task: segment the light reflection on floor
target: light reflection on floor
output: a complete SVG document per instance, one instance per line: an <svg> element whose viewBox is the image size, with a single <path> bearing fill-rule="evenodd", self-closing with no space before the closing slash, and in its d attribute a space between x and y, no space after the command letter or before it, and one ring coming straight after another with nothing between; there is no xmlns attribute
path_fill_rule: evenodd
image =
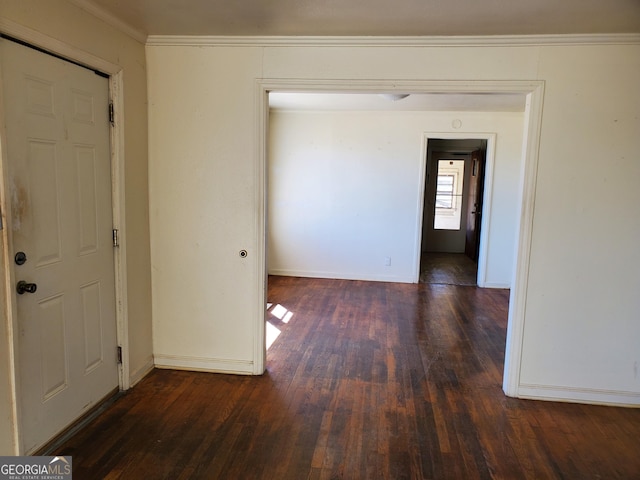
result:
<svg viewBox="0 0 640 480"><path fill-rule="evenodd" d="M285 307L280 304L267 303L267 310L266 335L266 349L268 350L273 344L282 332L282 324L288 324L293 316L293 312L290 311Z"/></svg>

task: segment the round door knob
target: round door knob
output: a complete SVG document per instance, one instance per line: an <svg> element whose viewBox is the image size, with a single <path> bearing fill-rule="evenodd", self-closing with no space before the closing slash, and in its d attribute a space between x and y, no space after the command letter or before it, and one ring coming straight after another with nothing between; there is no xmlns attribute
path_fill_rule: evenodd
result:
<svg viewBox="0 0 640 480"><path fill-rule="evenodd" d="M21 295L25 293L35 293L37 289L37 284L33 283L28 283L22 280L17 283L16 290L19 295Z"/></svg>

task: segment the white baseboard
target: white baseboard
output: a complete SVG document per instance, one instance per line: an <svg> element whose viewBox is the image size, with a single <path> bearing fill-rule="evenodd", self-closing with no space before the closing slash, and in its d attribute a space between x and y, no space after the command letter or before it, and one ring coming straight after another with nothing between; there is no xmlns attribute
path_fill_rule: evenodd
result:
<svg viewBox="0 0 640 480"><path fill-rule="evenodd" d="M154 367L154 361L153 356L149 356L143 364L143 365L138 368L130 373L129 381L130 383L129 388L133 387L136 384L152 371Z"/></svg>
<svg viewBox="0 0 640 480"><path fill-rule="evenodd" d="M505 289L509 289L511 288L510 284L506 283L485 282L482 285L478 285L482 288Z"/></svg>
<svg viewBox="0 0 640 480"><path fill-rule="evenodd" d="M524 384L519 384L517 398L540 400L553 401L588 404L593 404L628 407L640 407L640 392L618 391L612 391L606 390L538 385Z"/></svg>
<svg viewBox="0 0 640 480"><path fill-rule="evenodd" d="M392 275L374 274L334 272L314 271L291 270L285 269L269 269L269 275L280 276L286 276L312 278L322 278L331 279L352 280L373 281L402 283L414 283L414 279L411 277Z"/></svg>
<svg viewBox="0 0 640 480"><path fill-rule="evenodd" d="M253 375L253 362L249 361L225 359L185 356L163 355L154 355L155 368L197 371L201 371L215 373Z"/></svg>

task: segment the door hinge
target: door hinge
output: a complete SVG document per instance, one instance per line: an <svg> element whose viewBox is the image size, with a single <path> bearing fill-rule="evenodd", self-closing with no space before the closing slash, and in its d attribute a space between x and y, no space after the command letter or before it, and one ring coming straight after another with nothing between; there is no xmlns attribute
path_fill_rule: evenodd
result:
<svg viewBox="0 0 640 480"><path fill-rule="evenodd" d="M109 103L109 109L108 107L109 113L109 121L112 126L114 126L114 107L113 103Z"/></svg>
<svg viewBox="0 0 640 480"><path fill-rule="evenodd" d="M122 364L122 348L121 346L117 346L117 362L118 364Z"/></svg>
<svg viewBox="0 0 640 480"><path fill-rule="evenodd" d="M118 229L113 229L112 232L113 247L119 247L119 233Z"/></svg>

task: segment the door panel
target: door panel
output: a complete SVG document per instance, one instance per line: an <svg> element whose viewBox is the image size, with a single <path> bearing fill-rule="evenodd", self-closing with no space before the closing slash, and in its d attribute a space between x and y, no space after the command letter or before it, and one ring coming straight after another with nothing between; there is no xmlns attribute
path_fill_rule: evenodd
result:
<svg viewBox="0 0 640 480"><path fill-rule="evenodd" d="M30 175L28 179L28 189L29 211L33 218L33 250L37 267L42 267L61 261L61 251L59 206L59 195L56 174L60 169L58 163L59 156L57 145L54 141L48 141L28 139L27 170ZM25 228L20 218L21 230Z"/></svg>
<svg viewBox="0 0 640 480"><path fill-rule="evenodd" d="M79 198L80 215L79 216L79 254L82 255L97 253L97 244L98 235L96 221L97 214L96 169L96 153L94 147L82 146L75 146L75 154L77 174L77 187Z"/></svg>
<svg viewBox="0 0 640 480"><path fill-rule="evenodd" d="M15 279L37 284L36 292L16 295L18 334L18 371L22 448L25 453L33 452L118 387L116 338L114 261L111 240L112 216L108 110L108 80L91 71L0 38L0 55L7 140L7 182L10 188L11 217L10 222L10 257L21 251L27 255L26 263L14 266Z"/></svg>
<svg viewBox="0 0 640 480"><path fill-rule="evenodd" d="M59 295L39 302L37 312L39 336L39 349L41 353L42 383L42 397L46 400L68 387L67 348L65 334L64 295Z"/></svg>

